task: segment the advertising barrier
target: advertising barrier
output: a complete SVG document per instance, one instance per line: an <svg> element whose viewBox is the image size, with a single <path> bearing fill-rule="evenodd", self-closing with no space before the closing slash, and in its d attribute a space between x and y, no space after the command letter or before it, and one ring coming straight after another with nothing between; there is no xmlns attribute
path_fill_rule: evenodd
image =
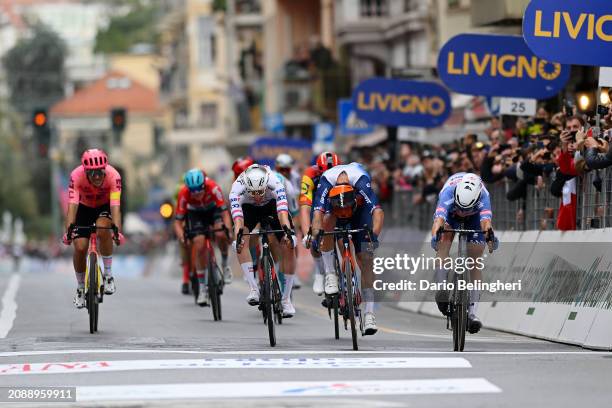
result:
<svg viewBox="0 0 612 408"><path fill-rule="evenodd" d="M609 0L532 0L526 9L523 20L523 35L528 46L538 57L564 64L603 66L612 66L612 11Z"/></svg>
<svg viewBox="0 0 612 408"><path fill-rule="evenodd" d="M570 67L556 63L549 62L536 56L527 46L523 38L518 36L507 36L484 34L462 34L452 38L444 45L439 54L438 65L438 73L445 85L455 92L474 95L540 99L546 99L557 95L567 82L570 75Z"/></svg>
<svg viewBox="0 0 612 408"><path fill-rule="evenodd" d="M358 117L371 124L395 126L408 126L426 128L434 128L442 125L450 115L452 110L450 98L448 91L437 83L378 78L373 78L360 83L353 93L353 104L356 110Z"/></svg>
<svg viewBox="0 0 612 408"><path fill-rule="evenodd" d="M309 142L298 140L267 138L258 138L249 148L249 154L257 163L265 165L272 166L277 155L282 153L286 153L290 155L298 162L309 163L312 155L312 146Z"/></svg>

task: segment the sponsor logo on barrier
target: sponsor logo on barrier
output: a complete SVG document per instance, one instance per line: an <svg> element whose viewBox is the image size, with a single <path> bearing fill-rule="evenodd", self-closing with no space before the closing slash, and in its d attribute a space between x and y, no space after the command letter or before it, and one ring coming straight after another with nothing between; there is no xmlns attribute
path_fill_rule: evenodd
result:
<svg viewBox="0 0 612 408"><path fill-rule="evenodd" d="M534 55L521 37L477 34L464 34L454 37L446 43L440 52L438 62L439 75L446 85L454 91L461 93L476 95L542 99L556 95L565 85L569 77L570 71L569 67L542 59Z"/></svg>
<svg viewBox="0 0 612 408"><path fill-rule="evenodd" d="M430 128L442 125L451 114L451 106L449 94L442 86L432 82L423 82L374 78L362 82L353 93L353 102L359 117L371 124L376 124L396 126L408 126Z"/></svg>
<svg viewBox="0 0 612 408"><path fill-rule="evenodd" d="M561 2L557 0L533 0L526 9L523 21L524 38L531 50L538 56L549 60L567 64L606 66L612 65L612 17L609 0L566 0Z"/></svg>

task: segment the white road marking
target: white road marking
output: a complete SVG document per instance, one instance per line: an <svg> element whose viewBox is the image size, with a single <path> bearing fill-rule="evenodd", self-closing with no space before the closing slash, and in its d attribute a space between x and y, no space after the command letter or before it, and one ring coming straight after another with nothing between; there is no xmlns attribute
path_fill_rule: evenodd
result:
<svg viewBox="0 0 612 408"><path fill-rule="evenodd" d="M443 394L500 393L501 389L483 378L453 378L451 379L433 379L370 381L320 381L268 382L224 383L132 385L106 386L95 386L77 387L77 402L102 401L152 400L183 399L222 399L276 397L318 397L368 395L398 395Z"/></svg>
<svg viewBox="0 0 612 408"><path fill-rule="evenodd" d="M0 315L0 338L5 338L8 334L12 327L16 316L17 304L15 300L21 278L19 274L12 274L10 278L6 289L2 299L2 309Z"/></svg>
<svg viewBox="0 0 612 408"><path fill-rule="evenodd" d="M51 355L90 354L180 354L207 355L289 355L293 356L298 355L357 355L361 356L374 355L417 355L421 354L430 355L457 354L457 352L449 351L422 351L416 350L412 351L398 350L400 351L386 350L361 351L341 350L337 351L329 350L247 350L225 351L211 351L176 349L70 349L66 350L48 350L26 351L0 352L0 358L5 357ZM479 351L464 351L460 355L586 355L602 355L609 356L611 352L605 351Z"/></svg>
<svg viewBox="0 0 612 408"><path fill-rule="evenodd" d="M0 365L0 375L22 375L45 374L94 373L118 371L144 370L201 369L215 369L219 368L240 369L254 368L259 369L405 369L432 368L471 368L471 364L463 358L449 358L411 357L379 358L370 357L354 358L245 358L223 359L208 358L200 359L140 360L111 360L78 362L42 362L12 363Z"/></svg>

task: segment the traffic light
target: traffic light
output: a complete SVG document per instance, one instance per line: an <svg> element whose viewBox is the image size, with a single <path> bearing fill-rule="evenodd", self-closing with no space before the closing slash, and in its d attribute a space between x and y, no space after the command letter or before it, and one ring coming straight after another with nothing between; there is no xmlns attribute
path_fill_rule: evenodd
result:
<svg viewBox="0 0 612 408"><path fill-rule="evenodd" d="M125 129L127 120L127 112L125 108L115 108L111 110L111 122L113 131L118 133L123 131Z"/></svg>
<svg viewBox="0 0 612 408"><path fill-rule="evenodd" d="M48 114L46 109L37 109L33 111L32 120L32 125L33 125L35 129L42 129L47 127L48 125Z"/></svg>

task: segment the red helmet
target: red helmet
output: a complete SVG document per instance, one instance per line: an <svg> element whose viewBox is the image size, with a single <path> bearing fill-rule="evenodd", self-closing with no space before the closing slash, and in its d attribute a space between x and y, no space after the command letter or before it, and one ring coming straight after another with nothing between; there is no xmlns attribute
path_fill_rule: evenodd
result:
<svg viewBox="0 0 612 408"><path fill-rule="evenodd" d="M317 157L316 164L319 169L323 172L327 170L342 163L339 158L335 153L331 152L323 152Z"/></svg>
<svg viewBox="0 0 612 408"><path fill-rule="evenodd" d="M82 154L81 162L85 171L101 169L105 169L108 163L107 155L103 150L99 149L88 149Z"/></svg>
<svg viewBox="0 0 612 408"><path fill-rule="evenodd" d="M232 169L234 173L234 177L235 179L250 166L254 164L255 163L253 159L249 156L244 156L246 157L240 157L233 163L232 168Z"/></svg>

